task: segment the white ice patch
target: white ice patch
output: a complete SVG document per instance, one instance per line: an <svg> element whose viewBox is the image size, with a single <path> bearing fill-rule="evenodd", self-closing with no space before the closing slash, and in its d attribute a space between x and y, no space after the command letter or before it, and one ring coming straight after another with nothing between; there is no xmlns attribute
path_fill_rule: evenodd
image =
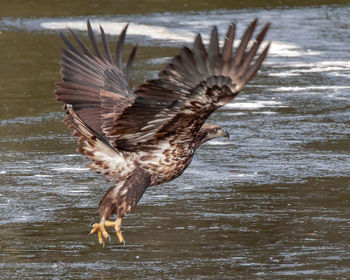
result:
<svg viewBox="0 0 350 280"><path fill-rule="evenodd" d="M272 73L268 73L269 76L280 77L284 77L282 78L296 76L300 76L301 74L290 71L286 71L284 72Z"/></svg>
<svg viewBox="0 0 350 280"><path fill-rule="evenodd" d="M63 167L59 168L54 168L50 170L59 171L73 172L80 171L86 171L90 169L88 168L72 167Z"/></svg>
<svg viewBox="0 0 350 280"><path fill-rule="evenodd" d="M254 110L269 107L275 107L282 108L286 108L287 106L282 105L282 103L278 101L274 101L270 100L271 101L266 101L246 102L236 102L227 104L223 107L226 109L235 109Z"/></svg>
<svg viewBox="0 0 350 280"><path fill-rule="evenodd" d="M241 116L246 115L246 112L223 112L224 115L231 116Z"/></svg>
<svg viewBox="0 0 350 280"><path fill-rule="evenodd" d="M191 42L195 36L195 33L187 31L181 30L181 31L160 26L134 23L130 23L127 31L128 35L145 36L149 37L153 39L164 40L180 41L187 42ZM43 22L39 25L44 29L59 30L61 29L65 30L68 26L72 29L84 31L87 29L85 20L77 21L64 21L55 21ZM92 29L97 33L99 33L99 26L102 26L106 34L115 35L119 35L122 30L127 23L128 22L112 22L103 20L99 20L95 23L91 20Z"/></svg>
<svg viewBox="0 0 350 280"><path fill-rule="evenodd" d="M309 93L311 91L315 92L316 91L320 91L320 92L333 90L334 91L346 89L350 89L350 86L333 86L325 85L323 86L317 86L301 87L297 86L283 87L272 88L271 91L280 92L307 92Z"/></svg>
<svg viewBox="0 0 350 280"><path fill-rule="evenodd" d="M78 194L82 193L86 193L90 191L86 189L72 189L68 191L71 193L80 193Z"/></svg>
<svg viewBox="0 0 350 280"><path fill-rule="evenodd" d="M161 58L156 58L150 59L147 61L149 65L150 64L160 64L169 63L171 61L172 57L159 57Z"/></svg>
<svg viewBox="0 0 350 280"><path fill-rule="evenodd" d="M2 170L1 172L0 170L0 174L6 174L8 172L4 170Z"/></svg>
<svg viewBox="0 0 350 280"><path fill-rule="evenodd" d="M258 173L256 172L249 174L244 173L246 174L241 173L231 174L230 173L230 177L237 177L241 178L250 177L254 177L258 175Z"/></svg>
<svg viewBox="0 0 350 280"><path fill-rule="evenodd" d="M211 140L207 142L206 143L206 144L218 146L217 145L223 146L226 145L231 145L232 143L228 141L224 142L225 141Z"/></svg>
<svg viewBox="0 0 350 280"><path fill-rule="evenodd" d="M289 43L277 41L273 41L272 40L271 45L269 52L269 56L288 57L310 56L320 55L321 53L316 51L306 50L306 51L301 48L302 47L297 44Z"/></svg>
<svg viewBox="0 0 350 280"><path fill-rule="evenodd" d="M161 199L159 200L164 199L165 199L169 197L169 195L152 195L152 199Z"/></svg>
<svg viewBox="0 0 350 280"><path fill-rule="evenodd" d="M321 72L337 71L342 70L350 70L350 61L339 61L336 60L332 61L322 61L311 63L306 64L302 63L293 64L293 67L298 68L311 68L304 71Z"/></svg>
<svg viewBox="0 0 350 280"><path fill-rule="evenodd" d="M350 61L321 61L317 62L311 62L307 64L303 63L287 63L282 66L285 67L291 67L294 69L280 72L269 73L269 76L283 77L294 76L299 76L305 73L324 73L336 76L346 77L350 77L348 72L350 69ZM277 69L281 68L281 65L272 64L271 67Z"/></svg>
<svg viewBox="0 0 350 280"><path fill-rule="evenodd" d="M331 74L333 76L337 77L350 78L350 75L348 73L344 73L332 72L333 73L328 73Z"/></svg>
<svg viewBox="0 0 350 280"><path fill-rule="evenodd" d="M258 112L251 112L254 114L271 115L273 115L277 114L277 112L269 111L256 111Z"/></svg>
<svg viewBox="0 0 350 280"><path fill-rule="evenodd" d="M45 178L53 177L53 175L49 175L39 174L35 174L34 177L38 177Z"/></svg>
<svg viewBox="0 0 350 280"><path fill-rule="evenodd" d="M158 22L154 24L130 22L128 29L127 34L133 36L146 36L151 40L158 40L174 42L192 43L198 31L186 22L186 24L175 27L171 26L163 26L162 22ZM302 49L300 45L293 43L277 41L273 40L269 52L269 56L288 57L310 56L319 55L320 52ZM50 20L44 21L39 24L40 27L47 30L65 30L69 27L74 30L77 30L85 32L87 29L85 20L66 18L68 19ZM99 26L102 26L106 34L113 35L119 35L122 30L127 23L126 21L113 21L101 19L93 20L91 22L92 27L96 34L100 34ZM209 37L208 33L202 32L202 39L206 45L209 41ZM157 60L151 60L150 63L165 63L170 58L162 58L161 61ZM223 45L224 41L224 37L220 35L220 44ZM235 48L239 45L240 41L235 39ZM209 28L215 24L215 21L211 21ZM203 26L204 21L200 21L199 26ZM142 44L142 42L138 42L138 44ZM265 42L262 47L267 44Z"/></svg>

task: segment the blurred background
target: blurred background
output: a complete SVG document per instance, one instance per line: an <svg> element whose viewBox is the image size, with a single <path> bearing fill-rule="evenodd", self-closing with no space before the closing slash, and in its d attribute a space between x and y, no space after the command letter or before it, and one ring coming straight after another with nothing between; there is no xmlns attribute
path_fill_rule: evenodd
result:
<svg viewBox="0 0 350 280"><path fill-rule="evenodd" d="M0 14L0 279L156 279L287 279L346 279L350 272L350 144L350 6L349 1L161 1L19 1L2 1ZM64 115L61 104L54 97L55 82L60 80L61 31L66 32L67 25L77 31L82 40L87 42L86 19L90 19L97 34L100 23L104 28L113 51L119 32L126 23L130 22L124 53L125 60L134 44L139 46L134 65L131 84L135 87L158 74L183 45L191 46L198 31L208 40L212 26L218 25L221 41L231 20L237 21L239 38L254 17L259 18L258 31L267 21L272 23L267 39L273 43L269 55L260 71L234 102L222 108L211 117L212 121L228 129L232 137L230 141L219 139L207 143L199 150L190 166L182 176L172 182L148 189L134 212L123 221L123 229L126 245L119 245L115 236L103 248L98 244L96 236L88 236L91 227L99 218L96 207L110 184L102 176L89 171L85 166L89 161L76 152L76 141L62 122Z"/></svg>

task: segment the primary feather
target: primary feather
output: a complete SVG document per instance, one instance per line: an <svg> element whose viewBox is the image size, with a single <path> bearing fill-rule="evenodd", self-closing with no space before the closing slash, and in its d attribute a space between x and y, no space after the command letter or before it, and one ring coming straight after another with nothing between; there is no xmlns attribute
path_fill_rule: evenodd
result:
<svg viewBox="0 0 350 280"><path fill-rule="evenodd" d="M212 31L208 48L205 47L200 34L195 38L193 48L183 47L180 52L159 74L159 78L147 81L134 91L128 84L129 73L136 51L136 46L132 49L124 72L122 60L122 51L128 24L124 27L118 39L115 58L111 54L103 28L100 29L103 51L100 50L99 45L89 21L86 23L93 52L84 44L72 30L70 31L78 47L76 47L61 33L62 39L66 46L62 49L61 66L62 81L57 84L56 99L66 104L66 114L65 122L79 137L79 151L87 155L92 161L91 168L106 175L108 179L114 180L115 184L106 194L100 202L99 209L103 220L115 213L121 218L134 208L147 187L170 181L182 174L191 161L194 153L201 144L213 138L228 135L218 125L204 123L215 110L231 101L259 69L268 52L269 43L262 49L261 45L269 27L268 23L257 36L254 42L250 44L257 23L256 19L248 26L238 46L234 51L235 32L236 28L234 22L229 25L222 50L219 45L218 32L215 26Z"/></svg>

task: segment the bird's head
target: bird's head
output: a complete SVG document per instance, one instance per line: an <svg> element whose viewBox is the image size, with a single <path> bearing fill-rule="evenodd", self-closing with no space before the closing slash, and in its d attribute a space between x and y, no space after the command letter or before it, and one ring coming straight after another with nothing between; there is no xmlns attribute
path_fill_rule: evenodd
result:
<svg viewBox="0 0 350 280"><path fill-rule="evenodd" d="M227 130L224 129L217 125L210 123L205 123L200 130L198 136L198 146L209 140L216 138L223 137L230 138L230 135Z"/></svg>

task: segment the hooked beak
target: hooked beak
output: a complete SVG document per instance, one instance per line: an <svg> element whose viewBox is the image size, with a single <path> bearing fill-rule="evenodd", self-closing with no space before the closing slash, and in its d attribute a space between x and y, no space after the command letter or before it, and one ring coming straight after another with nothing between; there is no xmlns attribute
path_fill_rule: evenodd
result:
<svg viewBox="0 0 350 280"><path fill-rule="evenodd" d="M228 131L226 130L224 130L224 137L227 137L225 138L230 139L230 135Z"/></svg>

